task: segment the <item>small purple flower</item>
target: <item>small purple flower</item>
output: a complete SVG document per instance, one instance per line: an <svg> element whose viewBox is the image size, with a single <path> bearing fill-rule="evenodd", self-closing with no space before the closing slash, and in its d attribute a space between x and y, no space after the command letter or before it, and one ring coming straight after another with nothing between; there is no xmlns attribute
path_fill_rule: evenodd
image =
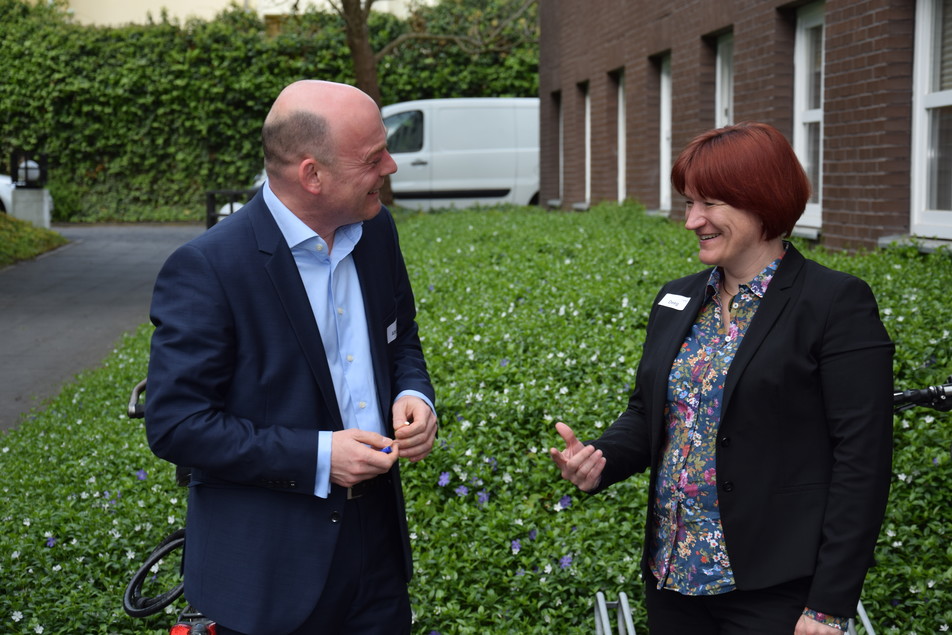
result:
<svg viewBox="0 0 952 635"><path fill-rule="evenodd" d="M507 358L502 358L504 359L500 360L500 365L501 367L505 367L508 366L509 362L509 359Z"/></svg>
<svg viewBox="0 0 952 635"><path fill-rule="evenodd" d="M562 509L567 509L571 507L572 501L571 496L565 495L560 499L559 504Z"/></svg>
<svg viewBox="0 0 952 635"><path fill-rule="evenodd" d="M141 469L136 472L136 476L138 480L143 481L147 479L147 472L143 469Z"/></svg>
<svg viewBox="0 0 952 635"><path fill-rule="evenodd" d="M439 477L438 482L438 486L443 487L450 483L450 476L449 472L442 472Z"/></svg>
<svg viewBox="0 0 952 635"><path fill-rule="evenodd" d="M479 505L483 505L487 503L489 499L489 493L485 490L480 490L477 494L477 498Z"/></svg>
<svg viewBox="0 0 952 635"><path fill-rule="evenodd" d="M469 489L464 485L460 485L454 490L457 495L461 497L467 495L469 491Z"/></svg>
<svg viewBox="0 0 952 635"><path fill-rule="evenodd" d="M562 569L565 569L571 566L573 560L571 555L565 555L560 559L559 564Z"/></svg>
<svg viewBox="0 0 952 635"><path fill-rule="evenodd" d="M47 538L46 545L49 548L51 548L55 545L57 541L56 541L55 537L51 536Z"/></svg>
<svg viewBox="0 0 952 635"><path fill-rule="evenodd" d="M530 540L535 540L537 536L537 530L535 529L531 529L533 530L530 530L528 535Z"/></svg>
<svg viewBox="0 0 952 635"><path fill-rule="evenodd" d="M517 554L521 549L521 542L517 539L513 539L511 542L511 550L513 554Z"/></svg>

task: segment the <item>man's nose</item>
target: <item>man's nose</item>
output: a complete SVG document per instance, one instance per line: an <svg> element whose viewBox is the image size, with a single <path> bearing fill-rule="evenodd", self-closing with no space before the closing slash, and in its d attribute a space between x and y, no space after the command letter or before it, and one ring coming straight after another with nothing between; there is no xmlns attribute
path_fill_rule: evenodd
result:
<svg viewBox="0 0 952 635"><path fill-rule="evenodd" d="M397 165L391 154L387 151L385 151L381 166L381 171L384 176L389 175L395 173L398 169Z"/></svg>

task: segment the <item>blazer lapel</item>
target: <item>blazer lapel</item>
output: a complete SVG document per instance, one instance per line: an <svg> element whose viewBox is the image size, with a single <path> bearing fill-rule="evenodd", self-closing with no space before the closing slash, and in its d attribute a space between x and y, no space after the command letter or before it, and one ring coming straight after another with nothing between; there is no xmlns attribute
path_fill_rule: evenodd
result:
<svg viewBox="0 0 952 635"><path fill-rule="evenodd" d="M378 232L377 226L381 221L381 216L386 212L382 211L373 220L363 222L363 233L353 252L353 257L364 303L372 361L379 405L384 423L388 422L391 416L390 402L393 397L390 390L390 372L385 362L388 358L387 353L387 330L390 325L381 323L387 313L387 307L381 303L388 298L380 287L383 281L380 277L384 270L378 265L389 257L386 245L377 244ZM398 319L395 313L392 318ZM400 328L406 325L396 325Z"/></svg>
<svg viewBox="0 0 952 635"><path fill-rule="evenodd" d="M645 401L649 406L648 419L655 427L653 452L659 452L664 435L659 433L664 423L663 410L667 400L668 381L673 361L677 355L689 331L695 322L706 296L707 282L711 270L709 269L668 285L656 299L654 332L652 338L657 344L652 351L645 350L645 357L651 360L654 376L651 395L645 395ZM670 305L684 300L688 301L681 310Z"/></svg>
<svg viewBox="0 0 952 635"><path fill-rule="evenodd" d="M787 305L799 290L799 274L806 260L794 246L790 245L773 278L751 323L746 332L730 367L725 384L724 399L722 406L722 413L727 411L733 390L751 360L770 333Z"/></svg>
<svg viewBox="0 0 952 635"><path fill-rule="evenodd" d="M321 337L302 281L293 256L260 193L248 205L251 225L259 251L266 257L264 268L270 278L312 373L325 401L335 429L342 429L343 425Z"/></svg>

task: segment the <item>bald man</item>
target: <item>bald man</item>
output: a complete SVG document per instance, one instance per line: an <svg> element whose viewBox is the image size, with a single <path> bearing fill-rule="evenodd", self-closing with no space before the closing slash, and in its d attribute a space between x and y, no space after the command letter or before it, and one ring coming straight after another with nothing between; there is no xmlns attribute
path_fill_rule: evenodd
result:
<svg viewBox="0 0 952 635"><path fill-rule="evenodd" d="M398 463L420 461L430 452L437 432L434 397L417 330L414 301L393 219L378 197L385 177L397 169L386 147L386 130L374 100L352 86L322 81L300 81L282 90L264 121L262 136L267 182L246 206L172 254L157 277L151 311L153 325L145 421L151 449L161 458L191 468L184 564L186 600L218 625L218 635L410 633L411 614L407 586L411 572L411 556Z"/></svg>

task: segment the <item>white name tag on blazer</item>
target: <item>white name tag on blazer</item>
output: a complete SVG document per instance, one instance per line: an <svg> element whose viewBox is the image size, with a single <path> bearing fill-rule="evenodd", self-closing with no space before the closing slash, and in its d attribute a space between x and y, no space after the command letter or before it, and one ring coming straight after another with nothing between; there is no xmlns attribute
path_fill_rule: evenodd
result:
<svg viewBox="0 0 952 635"><path fill-rule="evenodd" d="M668 293L660 300L659 305L678 310L683 310L688 304L691 298L684 296Z"/></svg>
<svg viewBox="0 0 952 635"><path fill-rule="evenodd" d="M396 320L387 327L387 344L392 343L396 339L397 333L397 324Z"/></svg>

